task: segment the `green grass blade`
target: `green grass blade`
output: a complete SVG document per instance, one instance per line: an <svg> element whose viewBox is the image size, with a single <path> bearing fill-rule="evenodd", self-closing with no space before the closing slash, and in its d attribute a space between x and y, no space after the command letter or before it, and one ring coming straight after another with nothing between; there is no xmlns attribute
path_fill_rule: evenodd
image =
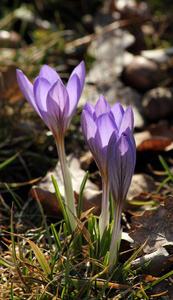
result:
<svg viewBox="0 0 173 300"><path fill-rule="evenodd" d="M167 177L159 186L157 189L155 194L158 195L163 186L170 180L170 177Z"/></svg>
<svg viewBox="0 0 173 300"><path fill-rule="evenodd" d="M145 291L149 289L154 286L160 282L173 275L173 270L169 272L156 280L150 284L146 287L144 289Z"/></svg>
<svg viewBox="0 0 173 300"><path fill-rule="evenodd" d="M26 214L21 205L19 201L10 188L7 183L4 183L5 186L10 193L13 198L20 209L24 214L26 217Z"/></svg>
<svg viewBox="0 0 173 300"><path fill-rule="evenodd" d="M173 175L170 170L166 162L165 161L162 156L159 156L159 159L162 165L166 171L172 181L173 181Z"/></svg>
<svg viewBox="0 0 173 300"><path fill-rule="evenodd" d="M11 215L11 235L12 249L14 263L16 266L17 268L17 259L15 247L14 235L13 220L13 204L12 202Z"/></svg>
<svg viewBox="0 0 173 300"><path fill-rule="evenodd" d="M87 171L84 177L80 187L79 199L78 206L78 219L80 219L82 212L82 208L83 192L84 188L86 184L88 178L89 172Z"/></svg>
<svg viewBox="0 0 173 300"><path fill-rule="evenodd" d="M1 257L0 258L0 264L1 264L6 267L14 267L15 269L16 265L12 262L8 261L5 259Z"/></svg>
<svg viewBox="0 0 173 300"><path fill-rule="evenodd" d="M39 209L41 213L45 227L48 240L50 250L51 250L53 249L52 244L51 238L48 226L46 220L42 206L39 200L36 192L34 188L33 191L34 189L34 192L38 206L39 206Z"/></svg>
<svg viewBox="0 0 173 300"><path fill-rule="evenodd" d="M18 153L8 159L4 162L0 164L0 170L5 167L13 161L20 153L19 151Z"/></svg>
<svg viewBox="0 0 173 300"><path fill-rule="evenodd" d="M51 175L52 180L55 190L56 195L61 208L65 223L66 223L66 226L69 232L69 233L73 233L72 232L70 224L66 210L66 208L62 200L60 192L56 181L53 175Z"/></svg>
<svg viewBox="0 0 173 300"><path fill-rule="evenodd" d="M62 249L62 245L61 245L59 233L57 232L55 227L54 224L51 224L51 229L55 242L56 245L59 251L63 250Z"/></svg>
<svg viewBox="0 0 173 300"><path fill-rule="evenodd" d="M126 272L131 266L131 262L135 259L142 250L147 241L141 246L141 247L134 252L131 256L119 269L114 271L114 277L115 275L114 279L117 280L118 280L120 276L121 276L124 271Z"/></svg>
<svg viewBox="0 0 173 300"><path fill-rule="evenodd" d="M48 277L51 272L51 270L42 252L39 248L35 243L28 239L25 240L30 244L30 245L32 249L35 254L35 255L46 275Z"/></svg>

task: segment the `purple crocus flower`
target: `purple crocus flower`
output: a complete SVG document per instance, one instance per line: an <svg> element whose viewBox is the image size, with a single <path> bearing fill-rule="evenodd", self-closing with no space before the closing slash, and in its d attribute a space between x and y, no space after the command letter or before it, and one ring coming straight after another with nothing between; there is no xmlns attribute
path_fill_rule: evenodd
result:
<svg viewBox="0 0 173 300"><path fill-rule="evenodd" d="M33 85L20 70L17 70L17 78L18 84L22 92L26 99L52 132L55 138L56 143L63 176L65 193L65 199L68 209L67 211L72 230L76 229L76 221L73 215L76 215L74 196L70 173L67 165L64 144L64 138L66 130L73 116L83 89L85 78L85 66L83 60L73 71L69 79L66 88L65 86L57 73L51 67L44 65L41 69L38 77L35 79Z"/></svg>
<svg viewBox="0 0 173 300"><path fill-rule="evenodd" d="M121 235L121 230L120 226L122 210L131 181L134 170L136 159L136 147L135 142L132 131L128 127L125 131L119 132L114 131L111 136L108 147L108 174L111 193L114 201L115 214L114 219L114 224L111 243L109 261L110 265L109 270L111 273L114 263L116 262L118 249L119 244Z"/></svg>
<svg viewBox="0 0 173 300"><path fill-rule="evenodd" d="M122 132L129 128L133 131L133 126L134 122L132 110L130 106L125 111L120 103L116 103L112 108L110 106L102 95L101 95L94 108L91 104L86 104L82 113L81 124L84 137L87 144L93 156L100 171L102 179L102 208L100 217L99 221L100 235L101 238L104 232L104 231L109 225L109 192L108 169L108 162L109 158L107 154L108 146L111 137L113 132L115 131L117 135Z"/></svg>
<svg viewBox="0 0 173 300"><path fill-rule="evenodd" d="M55 136L59 139L59 136L64 136L66 130L72 118L82 92L84 84L85 76L85 68L83 60L73 71L69 79L66 88L61 79L55 70L45 64L41 69L39 75L34 81L33 85L23 73L19 70L17 70L17 78L18 84L22 92L26 99L43 120Z"/></svg>

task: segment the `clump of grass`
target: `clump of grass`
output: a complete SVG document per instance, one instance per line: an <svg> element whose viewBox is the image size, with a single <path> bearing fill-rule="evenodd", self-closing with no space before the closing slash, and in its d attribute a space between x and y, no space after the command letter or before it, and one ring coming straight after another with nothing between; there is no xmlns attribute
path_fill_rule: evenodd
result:
<svg viewBox="0 0 173 300"><path fill-rule="evenodd" d="M16 233L14 218L14 210L12 204L10 225L11 231L4 230L0 231L5 249L0 256L1 271L0 291L3 299L36 299L43 300L52 299L104 299L149 299L153 287L173 274L173 270L149 283L142 279L141 275L144 266L136 270L131 269L132 261L139 256L144 245L134 250L130 258L123 263L118 263L111 274L108 273L109 247L112 233L113 221L110 225L108 230L100 241L98 223L97 217L92 214L92 210L82 213L81 209L82 193L89 173L86 174L80 188L80 204L78 208L77 228L75 232L71 233L65 205L61 198L56 181L52 178L55 187L55 191L63 212L64 219L57 223L48 225L42 209L39 203L39 207L43 220L43 227L33 229L21 234ZM169 179L173 180L169 169L163 159L160 159L169 176ZM5 163L10 163L14 157Z"/></svg>

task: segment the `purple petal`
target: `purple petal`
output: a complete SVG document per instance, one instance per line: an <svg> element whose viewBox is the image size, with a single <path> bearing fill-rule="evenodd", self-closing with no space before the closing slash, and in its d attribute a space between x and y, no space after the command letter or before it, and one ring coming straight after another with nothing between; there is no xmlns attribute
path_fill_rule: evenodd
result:
<svg viewBox="0 0 173 300"><path fill-rule="evenodd" d="M33 93L33 86L26 76L24 75L22 71L18 70L16 71L18 84L21 91L26 99L37 113L40 115L40 113L36 104L35 101Z"/></svg>
<svg viewBox="0 0 173 300"><path fill-rule="evenodd" d="M70 79L68 82L67 86L67 90L69 97L69 115L70 121L72 117L77 106L79 99L81 95L81 91L79 78L75 73Z"/></svg>
<svg viewBox="0 0 173 300"><path fill-rule="evenodd" d="M84 137L86 141L87 144L88 142L91 138L95 138L96 132L97 132L97 128L96 124L93 119L91 115L87 112L89 111L83 110L82 112L81 121L81 125Z"/></svg>
<svg viewBox="0 0 173 300"><path fill-rule="evenodd" d="M104 98L102 94L101 93L100 97L97 102L95 106L95 111L97 119L100 115L101 115L105 113L110 112L111 107L110 106L107 102L105 98Z"/></svg>
<svg viewBox="0 0 173 300"><path fill-rule="evenodd" d="M113 116L114 119L116 124L117 124L118 129L120 128L122 120L124 114L124 110L121 104L119 103L117 103L111 108L110 115Z"/></svg>
<svg viewBox="0 0 173 300"><path fill-rule="evenodd" d="M51 84L44 78L37 77L34 82L33 88L34 92L34 95L35 101L41 116L43 120L50 129L50 121L49 114L47 110L47 103L46 101L48 92L51 86Z"/></svg>
<svg viewBox="0 0 173 300"><path fill-rule="evenodd" d="M136 159L136 145L134 137L132 132L129 127L128 127L124 133L123 133L126 137L132 152L133 156L133 162L132 162L135 167Z"/></svg>
<svg viewBox="0 0 173 300"><path fill-rule="evenodd" d="M55 70L50 67L46 65L43 65L43 66L40 71L39 76L41 78L43 78L48 79L46 80L52 84L56 81L59 80L61 80L60 77Z"/></svg>
<svg viewBox="0 0 173 300"><path fill-rule="evenodd" d="M75 73L78 77L80 82L80 92L81 94L84 86L85 78L85 65L83 60L73 71L71 74L71 75L68 82L69 84L69 82Z"/></svg>
<svg viewBox="0 0 173 300"><path fill-rule="evenodd" d="M48 93L46 103L47 110L50 116L51 116L51 120L54 120L53 132L56 133L61 130L64 134L67 127L69 123L69 97L66 88L59 79L58 81L53 84Z"/></svg>
<svg viewBox="0 0 173 300"><path fill-rule="evenodd" d="M102 148L108 145L108 143L113 131L116 129L117 129L117 127L110 115L107 113L103 113L105 114L100 115L97 120L96 123L98 130L102 143Z"/></svg>
<svg viewBox="0 0 173 300"><path fill-rule="evenodd" d="M107 168L106 167L106 161L103 148L102 145L102 143L100 135L97 129L96 123L94 121L92 117L88 112L88 111L83 110L81 120L81 125L84 137L87 144L90 150L99 169L102 175L103 175Z"/></svg>
<svg viewBox="0 0 173 300"><path fill-rule="evenodd" d="M123 116L121 124L119 131L120 134L128 128L129 127L133 132L134 122L134 117L133 112L131 106L127 107L127 108Z"/></svg>
<svg viewBox="0 0 173 300"><path fill-rule="evenodd" d="M88 103L86 103L84 107L84 110L88 111L88 113L93 117L94 112L95 114L95 110L93 106L94 105L92 105Z"/></svg>
<svg viewBox="0 0 173 300"><path fill-rule="evenodd" d="M127 136L123 135L120 136L118 140L116 135L114 131L113 133L108 146L108 172L111 192L115 201L120 205L124 201L129 188L134 170L134 150L129 143L129 140Z"/></svg>

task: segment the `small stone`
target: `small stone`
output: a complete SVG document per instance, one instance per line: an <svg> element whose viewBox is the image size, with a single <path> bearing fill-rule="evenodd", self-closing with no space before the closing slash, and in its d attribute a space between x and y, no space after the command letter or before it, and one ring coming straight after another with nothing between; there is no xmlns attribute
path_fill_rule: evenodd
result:
<svg viewBox="0 0 173 300"><path fill-rule="evenodd" d="M172 94L169 89L161 87L158 87L147 92L144 96L142 102L143 111L146 117L151 120L154 121L156 121L162 118L166 118L167 117L172 113L173 113L173 98Z"/></svg>
<svg viewBox="0 0 173 300"><path fill-rule="evenodd" d="M159 64L168 64L170 59L173 57L173 47L169 47L171 48L162 49L146 50L141 52L142 56L155 62Z"/></svg>
<svg viewBox="0 0 173 300"><path fill-rule="evenodd" d="M154 62L147 59L141 56L136 56L124 71L124 78L127 83L131 86L139 90L147 90L154 87L158 84L159 80L159 69L158 65Z"/></svg>
<svg viewBox="0 0 173 300"><path fill-rule="evenodd" d="M0 30L0 47L7 48L17 48L19 46L20 40L20 36L17 32L13 31L9 32L5 30Z"/></svg>
<svg viewBox="0 0 173 300"><path fill-rule="evenodd" d="M94 27L93 16L91 14L87 14L83 16L82 21L85 28L89 33L92 33L94 31Z"/></svg>

